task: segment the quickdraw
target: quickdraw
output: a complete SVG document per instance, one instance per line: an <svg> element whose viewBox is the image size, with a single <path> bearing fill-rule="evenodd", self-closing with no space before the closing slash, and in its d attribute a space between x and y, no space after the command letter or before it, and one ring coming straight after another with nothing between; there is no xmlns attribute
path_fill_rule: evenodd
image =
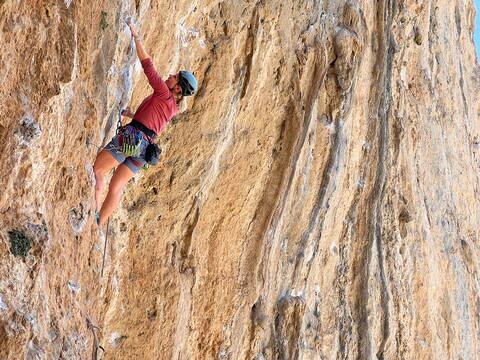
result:
<svg viewBox="0 0 480 360"><path fill-rule="evenodd" d="M134 157L138 157L141 152L141 147L144 136L142 132L130 126L124 126L120 132L119 137L119 143L121 146L121 150L125 155Z"/></svg>
<svg viewBox="0 0 480 360"><path fill-rule="evenodd" d="M122 151L125 155L135 157L139 155L141 151L141 146L143 137L143 133L131 126L122 126L121 122L122 118L122 111L119 112L116 133L119 138L120 151Z"/></svg>

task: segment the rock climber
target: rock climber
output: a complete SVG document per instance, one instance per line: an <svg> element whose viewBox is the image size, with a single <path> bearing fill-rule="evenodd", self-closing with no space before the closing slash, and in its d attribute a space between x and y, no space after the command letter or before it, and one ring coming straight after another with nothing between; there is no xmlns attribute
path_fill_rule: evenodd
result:
<svg viewBox="0 0 480 360"><path fill-rule="evenodd" d="M156 146L155 142L157 135L166 125L178 111L178 106L184 97L193 95L198 87L197 81L194 75L187 71L179 71L176 75L171 75L164 81L157 72L151 58L144 49L141 38L137 32L133 23L127 22L136 46L136 52L150 85L153 89L153 93L143 100L135 113L130 112L130 107L122 111L122 115L134 119L130 123L123 127L119 131L97 156L93 167L96 181L95 190L96 216L97 224L102 226L117 206L121 197L125 184L148 162L155 165L155 160L149 161L152 156L151 145ZM109 184L109 190L102 205L100 199L104 183L104 177L108 171L116 167L116 168ZM152 152L158 156L158 147Z"/></svg>

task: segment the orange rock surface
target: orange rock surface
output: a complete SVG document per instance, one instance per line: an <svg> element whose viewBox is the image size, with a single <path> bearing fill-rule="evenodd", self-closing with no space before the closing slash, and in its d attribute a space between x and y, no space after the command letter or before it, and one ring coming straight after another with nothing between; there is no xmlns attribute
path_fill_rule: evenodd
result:
<svg viewBox="0 0 480 360"><path fill-rule="evenodd" d="M391 1L241 0L235 1L187 0L38 1L0 0L0 133L1 137L0 168L0 359L158 359L162 360L477 359L480 353L479 242L479 167L480 163L479 70L472 37L475 13L472 1L423 0ZM100 277L105 236L95 225L92 164L98 151L114 135L120 108L135 107L150 93L125 22L129 16L133 19L159 72L165 76L183 68L194 71L201 87L158 138L163 150L161 163L136 177L126 186L121 204L110 219L104 276ZM9 231L18 230L32 241L27 256L12 254Z"/></svg>

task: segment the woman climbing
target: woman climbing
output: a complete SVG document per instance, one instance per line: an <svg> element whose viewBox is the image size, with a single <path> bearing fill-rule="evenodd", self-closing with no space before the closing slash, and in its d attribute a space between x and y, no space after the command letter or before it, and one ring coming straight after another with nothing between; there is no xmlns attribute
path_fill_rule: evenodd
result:
<svg viewBox="0 0 480 360"><path fill-rule="evenodd" d="M97 156L93 167L96 181L95 194L97 225L103 225L119 203L124 186L147 162L156 163L149 159L152 147L157 135L178 111L177 107L183 97L193 95L197 89L197 82L193 74L187 71L181 71L175 75L171 75L164 81L157 72L150 56L146 53L141 40L133 24L128 22L134 40L137 54L149 83L153 89L153 93L144 99L134 114L128 108L121 113L125 116L132 118L132 122L122 128ZM108 192L102 205L100 199L101 193L104 186L104 177L108 171L116 167L110 182Z"/></svg>

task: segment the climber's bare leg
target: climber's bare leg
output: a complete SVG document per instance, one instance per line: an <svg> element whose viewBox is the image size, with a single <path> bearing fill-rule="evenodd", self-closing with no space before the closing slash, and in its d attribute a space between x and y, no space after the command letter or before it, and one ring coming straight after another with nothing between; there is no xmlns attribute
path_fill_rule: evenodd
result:
<svg viewBox="0 0 480 360"><path fill-rule="evenodd" d="M108 171L117 166L118 166L119 162L106 150L102 150L97 156L93 167L96 181L95 188L95 199L96 211L100 211L101 199L101 195L104 185L104 178Z"/></svg>
<svg viewBox="0 0 480 360"><path fill-rule="evenodd" d="M102 226L117 206L120 200L124 187L127 183L134 175L134 174L130 168L124 164L120 164L115 171L110 181L109 188L106 198L102 205L100 212L100 226Z"/></svg>

